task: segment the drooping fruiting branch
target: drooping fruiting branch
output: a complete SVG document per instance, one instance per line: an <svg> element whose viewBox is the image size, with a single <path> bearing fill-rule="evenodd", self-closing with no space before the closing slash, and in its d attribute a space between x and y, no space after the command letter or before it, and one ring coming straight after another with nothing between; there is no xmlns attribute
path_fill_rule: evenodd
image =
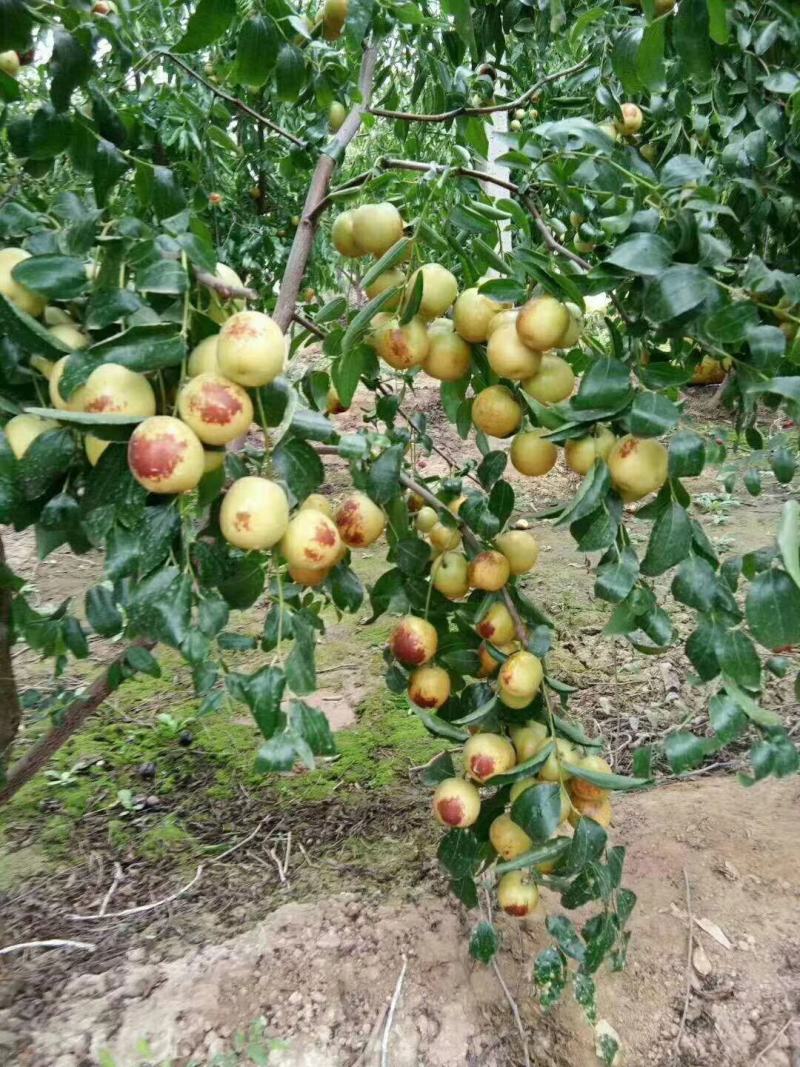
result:
<svg viewBox="0 0 800 1067"><path fill-rule="evenodd" d="M447 511L452 515L446 504L437 498L432 492L402 471L399 476L400 483L410 490L418 495L437 511ZM517 638L527 648L528 636L527 629L511 596L505 585L501 591L504 602L513 620ZM465 542L476 553L482 551L482 546L472 528L459 516L455 516Z"/></svg>
<svg viewBox="0 0 800 1067"><path fill-rule="evenodd" d="M0 766L4 766L8 761L13 743L17 735L21 721L22 711L14 673L11 653L12 641L11 623L12 589L3 581L0 585ZM5 569L5 555L3 541L0 535L0 570Z"/></svg>
<svg viewBox="0 0 800 1067"><path fill-rule="evenodd" d="M140 647L150 651L157 643L150 639L140 639L125 648L100 674L85 693L70 705L53 728L31 748L29 752L12 767L0 791L0 804L7 802L35 775L79 728L89 716L97 710L115 688L112 680L116 671L123 663L130 647Z"/></svg>
<svg viewBox="0 0 800 1067"><path fill-rule="evenodd" d="M222 89L198 73L182 59L169 51L164 50L157 53L178 66L186 73L205 87L213 94L249 116L265 127L299 147L305 147L306 142L248 105L243 101Z"/></svg>
<svg viewBox="0 0 800 1067"><path fill-rule="evenodd" d="M325 199L332 176L347 147L358 132L365 112L371 99L377 54L377 44L368 44L363 55L358 84L360 100L348 114L339 130L320 157L314 171L304 205L300 222L296 230L283 278L273 318L285 332L293 317L301 284L313 246L320 203Z"/></svg>
<svg viewBox="0 0 800 1067"><path fill-rule="evenodd" d="M580 72L592 62L589 57L577 64L543 77L519 97L501 104L473 107L464 106L440 113L428 114L400 111L377 108L369 108L369 113L376 116L408 122L444 123L460 117L481 116L498 112L508 112L525 106L545 85Z"/></svg>

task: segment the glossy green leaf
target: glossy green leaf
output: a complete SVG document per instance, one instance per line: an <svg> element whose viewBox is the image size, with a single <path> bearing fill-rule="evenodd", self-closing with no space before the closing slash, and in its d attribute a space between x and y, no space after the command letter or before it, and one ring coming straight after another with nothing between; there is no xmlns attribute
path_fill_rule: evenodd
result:
<svg viewBox="0 0 800 1067"><path fill-rule="evenodd" d="M771 569L758 574L749 586L746 601L746 618L753 637L762 645L771 650L778 650L800 643L800 590L786 571Z"/></svg>
<svg viewBox="0 0 800 1067"><path fill-rule="evenodd" d="M500 940L498 932L490 922L482 921L476 926L471 935L469 943L469 952L472 957L482 963L488 964L496 954L499 949Z"/></svg>
<svg viewBox="0 0 800 1067"><path fill-rule="evenodd" d="M534 842L545 842L555 831L561 820L561 798L559 785L549 783L530 787L518 796L511 807L511 817L516 824L521 826Z"/></svg>
<svg viewBox="0 0 800 1067"><path fill-rule="evenodd" d="M189 19L184 35L173 47L173 51L180 53L194 52L204 48L218 40L225 32L236 15L236 0L199 0Z"/></svg>
<svg viewBox="0 0 800 1067"><path fill-rule="evenodd" d="M663 573L678 564L687 557L692 543L692 532L688 514L684 508L675 501L671 501L659 514L652 529L646 553L641 565L642 573L652 577Z"/></svg>

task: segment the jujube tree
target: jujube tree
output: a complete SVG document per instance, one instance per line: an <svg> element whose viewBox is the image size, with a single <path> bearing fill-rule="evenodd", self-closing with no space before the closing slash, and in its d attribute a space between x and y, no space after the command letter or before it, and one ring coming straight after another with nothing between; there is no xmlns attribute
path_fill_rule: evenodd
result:
<svg viewBox="0 0 800 1067"><path fill-rule="evenodd" d="M32 4L8 0L0 22L3 177L0 285L3 432L0 436L0 519L18 531L33 526L41 558L61 546L104 554L104 579L76 606L36 611L21 580L3 563L0 611L0 731L7 800L128 676L159 671L155 645L177 648L189 665L203 713L231 699L247 704L264 738L256 760L263 772L285 772L335 750L327 719L302 699L315 690L314 646L324 639L323 607L399 616L386 652L386 682L444 745L421 779L445 833L438 853L459 899L477 909L494 884L503 911L527 916L546 888L552 945L537 958L533 974L544 1005L559 998L572 968L574 994L594 1018L594 975L605 957L622 966L634 894L621 886L624 849L611 844L612 792L646 786L665 763L678 773L733 742L751 742L752 780L795 772L798 752L771 702L770 683L790 669L784 652L800 640L800 507L790 499L775 537L760 552L721 559L692 512L692 479L725 457L722 443L683 425L683 387L714 378L737 433L784 485L795 476L800 377L797 199L800 157L799 27L782 5L702 0L624 4L406 4L329 0L314 13L280 0L237 7L232 0L202 0L188 12L154 3ZM523 478L546 478L560 455L582 480L576 494L543 514L593 560L596 596L611 606L606 632L653 656L681 644L709 698L707 730L670 732L661 748L636 752L633 777L613 773L594 738L567 714L571 689L550 666L559 631L524 588L539 553L534 530L517 528L509 463ZM122 652L81 692L61 684L42 706L54 725L15 764L9 759L22 712L9 651L18 640L53 661L56 680L88 652L87 631L124 640ZM242 640L271 659L249 673L226 666L230 613L264 603L262 637ZM425 380L438 381L442 412L481 458L445 453L414 399ZM387 569L366 593L352 565L355 555L385 537ZM347 461L352 488L333 507L324 487L326 454ZM488 917L477 925L470 949L485 962L497 951L497 932ZM578 931L557 906L569 909L597 900L598 913ZM638 553L627 525L632 515L651 524L645 551ZM696 615L691 632L679 634L669 614L674 602ZM360 392L358 429L336 423ZM765 441L756 419L763 408L774 412L775 432ZM449 473L428 476L421 460L436 452ZM587 297L608 294L606 313L587 313ZM756 464L744 476L748 492L761 488Z"/></svg>

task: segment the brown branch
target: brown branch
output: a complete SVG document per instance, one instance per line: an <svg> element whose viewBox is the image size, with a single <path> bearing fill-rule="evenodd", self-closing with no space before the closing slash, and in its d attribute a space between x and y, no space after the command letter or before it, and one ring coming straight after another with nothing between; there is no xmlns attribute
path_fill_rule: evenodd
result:
<svg viewBox="0 0 800 1067"><path fill-rule="evenodd" d="M205 271L195 271L195 278L198 283L218 293L224 300L239 299L254 300L258 298L258 292L245 286L231 286L209 272Z"/></svg>
<svg viewBox="0 0 800 1067"><path fill-rule="evenodd" d="M552 82L579 72L591 62L590 58L586 58L578 64L546 76L541 79L520 96L508 102L480 107L461 107L434 114L426 114L375 108L368 108L369 113L375 116L409 122L444 123L459 117L481 116L497 112L508 112L524 106L541 88Z"/></svg>
<svg viewBox="0 0 800 1067"><path fill-rule="evenodd" d="M13 641L11 625L12 590L4 581L0 587L0 767L6 765L11 753L11 749L18 732L22 716L22 712L17 685L14 675L11 648ZM5 569L5 554L3 542L0 535L0 570Z"/></svg>
<svg viewBox="0 0 800 1067"><path fill-rule="evenodd" d="M114 689L111 679L115 669L122 665L130 647L140 647L151 650L157 642L149 639L140 639L125 648L102 672L83 695L75 699L52 729L36 743L30 751L12 767L0 791L0 804L7 802L33 777L80 727L89 716L98 709Z"/></svg>
<svg viewBox="0 0 800 1067"><path fill-rule="evenodd" d="M532 195L528 194L524 198L525 202L533 217L537 228L542 237L546 247L550 250L567 258L579 265L584 270L588 272L591 268L591 264L576 253L572 251L558 241L554 234L547 225Z"/></svg>
<svg viewBox="0 0 800 1067"><path fill-rule="evenodd" d="M450 167L444 164L424 163L413 161L390 158L385 158L378 161L378 166L382 169L394 169L421 172L449 173L457 176L471 178L481 182L490 182L514 194L519 194L519 187L513 183L478 170L460 167Z"/></svg>
<svg viewBox="0 0 800 1067"><path fill-rule="evenodd" d="M312 251L320 203L325 199L335 168L360 127L363 115L371 99L377 54L377 45L369 43L363 54L359 79L359 93L361 102L352 109L337 133L318 160L307 194L300 223L297 227L282 281L276 307L272 316L283 331L287 329L292 319L304 273Z"/></svg>
<svg viewBox="0 0 800 1067"><path fill-rule="evenodd" d="M203 85L213 94L226 101L264 126L299 147L306 147L306 142L255 110L243 101L215 85L199 74L179 57L168 51L164 50L156 53L173 62L190 76Z"/></svg>
<svg viewBox="0 0 800 1067"><path fill-rule="evenodd" d="M309 319L298 311L294 311L291 316L297 324L323 341L328 335Z"/></svg>

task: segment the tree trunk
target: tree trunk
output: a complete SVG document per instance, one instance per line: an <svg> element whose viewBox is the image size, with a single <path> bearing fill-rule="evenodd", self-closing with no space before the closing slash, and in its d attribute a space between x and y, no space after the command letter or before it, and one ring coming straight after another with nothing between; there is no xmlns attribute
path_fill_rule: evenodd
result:
<svg viewBox="0 0 800 1067"><path fill-rule="evenodd" d="M92 713L96 711L115 688L111 683L111 674L114 668L124 660L130 647L137 646L150 650L157 644L151 639L141 639L126 647L95 680L84 695L73 702L50 732L40 739L26 755L13 766L0 790L0 804L5 803L36 774L77 730Z"/></svg>
<svg viewBox="0 0 800 1067"><path fill-rule="evenodd" d="M6 766L10 758L12 747L18 732L21 720L21 709L17 687L14 676L11 652L12 643L11 622L12 590L4 583L0 588L0 767ZM0 570L5 568L5 554L2 536L0 536Z"/></svg>

